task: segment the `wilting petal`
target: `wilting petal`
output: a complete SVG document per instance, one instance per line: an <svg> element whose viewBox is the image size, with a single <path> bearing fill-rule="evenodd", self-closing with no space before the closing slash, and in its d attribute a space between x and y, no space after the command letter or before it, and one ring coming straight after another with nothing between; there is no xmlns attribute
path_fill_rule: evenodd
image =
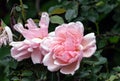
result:
<svg viewBox="0 0 120 81"><path fill-rule="evenodd" d="M90 57L96 50L96 42L94 33L90 33L90 34L85 35L81 44L83 45L83 57Z"/></svg>
<svg viewBox="0 0 120 81"><path fill-rule="evenodd" d="M12 42L13 40L13 35L11 29L7 26L6 25L5 30L8 36L9 40L9 42Z"/></svg>

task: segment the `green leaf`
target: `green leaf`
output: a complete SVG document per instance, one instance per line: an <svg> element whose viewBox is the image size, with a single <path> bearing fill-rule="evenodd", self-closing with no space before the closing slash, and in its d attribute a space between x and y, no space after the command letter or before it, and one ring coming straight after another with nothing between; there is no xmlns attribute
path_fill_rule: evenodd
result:
<svg viewBox="0 0 120 81"><path fill-rule="evenodd" d="M70 10L67 10L65 16L66 20L70 21L74 18L76 18L78 14L77 14L76 10L72 9L68 9Z"/></svg>
<svg viewBox="0 0 120 81"><path fill-rule="evenodd" d="M31 71L26 70L22 72L22 76L32 76L33 72Z"/></svg>
<svg viewBox="0 0 120 81"><path fill-rule="evenodd" d="M53 16L51 16L50 19L51 23L59 24L63 24L64 22L63 18L57 15Z"/></svg>
<svg viewBox="0 0 120 81"><path fill-rule="evenodd" d="M120 37L116 36L112 36L114 37L110 37L109 40L111 43L118 43L119 41L119 39Z"/></svg>
<svg viewBox="0 0 120 81"><path fill-rule="evenodd" d="M93 21L91 22L96 22L97 21L99 17L98 13L93 10L89 11L89 12L87 16L88 20Z"/></svg>
<svg viewBox="0 0 120 81"><path fill-rule="evenodd" d="M98 46L97 44L98 48L99 49L105 47L107 44L107 40L103 39L99 39L98 42Z"/></svg>
<svg viewBox="0 0 120 81"><path fill-rule="evenodd" d="M30 81L30 79L26 78L22 78L22 80L20 81Z"/></svg>
<svg viewBox="0 0 120 81"><path fill-rule="evenodd" d="M16 76L14 76L14 78L13 76L11 80L14 81L19 81L19 78Z"/></svg>
<svg viewBox="0 0 120 81"><path fill-rule="evenodd" d="M10 55L10 47L6 46L2 47L0 49L0 59L8 55Z"/></svg>
<svg viewBox="0 0 120 81"><path fill-rule="evenodd" d="M20 12L21 10L22 9L18 6L15 7L16 11Z"/></svg>
<svg viewBox="0 0 120 81"><path fill-rule="evenodd" d="M94 65L96 65L105 64L107 61L107 59L103 57L99 57L98 62L95 62Z"/></svg>
<svg viewBox="0 0 120 81"><path fill-rule="evenodd" d="M28 9L28 6L25 4L23 4L23 8Z"/></svg>
<svg viewBox="0 0 120 81"><path fill-rule="evenodd" d="M96 73L100 72L100 71L102 67L103 66L97 66L93 68L93 72Z"/></svg>
<svg viewBox="0 0 120 81"><path fill-rule="evenodd" d="M83 71L85 72L80 72L80 78L84 78L90 75L91 74L87 71Z"/></svg>
<svg viewBox="0 0 120 81"><path fill-rule="evenodd" d="M114 81L117 77L118 76L112 75L111 75L109 79L109 81Z"/></svg>
<svg viewBox="0 0 120 81"><path fill-rule="evenodd" d="M2 19L1 21L1 27L3 27L7 26L3 21Z"/></svg>
<svg viewBox="0 0 120 81"><path fill-rule="evenodd" d="M95 5L98 6L103 6L104 4L104 2L102 1L97 2Z"/></svg>
<svg viewBox="0 0 120 81"><path fill-rule="evenodd" d="M77 17L78 13L78 3L74 1L70 1L72 2L66 2L66 7L64 2L64 4L63 4L66 10L67 10L65 14L65 17L67 21L71 21L73 19Z"/></svg>
<svg viewBox="0 0 120 81"><path fill-rule="evenodd" d="M112 69L118 72L120 72L120 66L116 66L118 67L115 67Z"/></svg>
<svg viewBox="0 0 120 81"><path fill-rule="evenodd" d="M52 7L49 11L50 15L57 14L61 14L66 12L67 11L63 8L56 8L52 9Z"/></svg>

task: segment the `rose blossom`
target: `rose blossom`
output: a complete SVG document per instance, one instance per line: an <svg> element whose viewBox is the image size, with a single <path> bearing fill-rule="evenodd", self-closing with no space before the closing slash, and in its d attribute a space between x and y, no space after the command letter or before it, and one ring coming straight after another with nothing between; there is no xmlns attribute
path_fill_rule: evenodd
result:
<svg viewBox="0 0 120 81"><path fill-rule="evenodd" d="M4 43L4 45L8 45L6 44L9 43L13 41L13 39L12 35L13 37L11 29L7 26L4 27L0 27L0 48Z"/></svg>
<svg viewBox="0 0 120 81"><path fill-rule="evenodd" d="M94 33L90 33L84 36L83 34L84 32L83 24L80 22L75 22L77 23L72 22L68 24L63 24L59 26L55 29L55 32L50 33L49 36L44 39L41 44L41 48L43 53L44 53L43 63L46 67L47 65L48 70L53 71L51 72L60 70L61 73L66 74L71 74L73 75L76 70L80 67L80 63L83 57L88 57L92 56L96 49L96 42Z"/></svg>
<svg viewBox="0 0 120 81"><path fill-rule="evenodd" d="M42 39L48 35L48 29L49 21L49 17L47 13L45 12L43 13L42 14L41 19L39 23L40 28L36 25L32 19L28 19L27 21L28 23L24 25L28 28L27 29L23 27L24 26L20 23L16 24L14 27L17 31L21 33L25 38L25 40L23 41L13 42L9 45L13 46L11 50L11 56L17 60L20 61L24 59L32 57L31 58L34 64L37 63L41 63L42 57L43 57L39 48L40 48L40 44Z"/></svg>

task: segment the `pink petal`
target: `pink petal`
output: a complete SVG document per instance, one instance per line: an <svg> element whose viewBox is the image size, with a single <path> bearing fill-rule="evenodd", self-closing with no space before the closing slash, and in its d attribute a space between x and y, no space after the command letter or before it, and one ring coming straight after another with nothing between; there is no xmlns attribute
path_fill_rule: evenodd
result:
<svg viewBox="0 0 120 81"><path fill-rule="evenodd" d="M80 61L82 60L79 60L75 62L70 64L70 65L65 66L61 68L60 72L64 74L72 74L73 75L74 74L76 70L78 70L80 66Z"/></svg>
<svg viewBox="0 0 120 81"><path fill-rule="evenodd" d="M68 24L63 24L57 27L55 31L55 34L56 36L64 38L64 39L69 37L73 39L74 41L74 39L78 41L76 42L81 42L83 35L84 30L83 25L81 22L75 22L77 23L72 22Z"/></svg>
<svg viewBox="0 0 120 81"><path fill-rule="evenodd" d="M30 19L27 20L28 23L24 25L27 26L30 30L33 29L37 28L37 27L34 21L30 18Z"/></svg>
<svg viewBox="0 0 120 81"><path fill-rule="evenodd" d="M48 13L44 12L43 12L41 16L40 23L39 21L39 26L42 28L48 28L49 22L50 21Z"/></svg>
<svg viewBox="0 0 120 81"><path fill-rule="evenodd" d="M42 57L42 55L40 50L38 49L40 48L38 48L34 49L34 50L31 54L31 58L34 64L39 63L41 63L43 55Z"/></svg>
<svg viewBox="0 0 120 81"><path fill-rule="evenodd" d="M81 53L77 61L74 62L66 66L63 66L60 71L61 73L66 74L72 74L72 76L75 72L75 71L79 69L81 60L82 60L83 56Z"/></svg>
<svg viewBox="0 0 120 81"><path fill-rule="evenodd" d="M5 30L7 33L9 39L9 43L13 41L13 37L11 29L7 26L6 25Z"/></svg>
<svg viewBox="0 0 120 81"><path fill-rule="evenodd" d="M66 41L64 43L65 48L63 48L67 51L71 51L75 50L75 45L73 41L73 39L68 36L68 38L66 38Z"/></svg>
<svg viewBox="0 0 120 81"><path fill-rule="evenodd" d="M93 56L93 54L96 50L96 42L94 33L90 33L90 34L85 35L81 44L82 44L83 48L83 57L90 57L92 54Z"/></svg>
<svg viewBox="0 0 120 81"><path fill-rule="evenodd" d="M41 51L43 55L45 55L49 52L51 51L51 47L53 40L53 38L51 37L47 37L43 39L40 46L41 46L40 49L41 47Z"/></svg>
<svg viewBox="0 0 120 81"><path fill-rule="evenodd" d="M31 53L29 50L28 52L29 46L30 45L26 44L30 42L26 40L18 42L12 42L9 44L13 46L11 50L11 56L17 60L20 61L22 60L30 57Z"/></svg>
<svg viewBox="0 0 120 81"><path fill-rule="evenodd" d="M25 38L27 39L31 39L40 37L41 33L40 35L40 30L41 29L37 28L35 29L34 29L23 31L23 33L22 33Z"/></svg>
<svg viewBox="0 0 120 81"><path fill-rule="evenodd" d="M49 53L45 55L43 59L43 63L46 67L47 65L48 70L54 72L52 71L57 71L61 68L60 67L59 65L55 65L54 62L53 58L52 57L52 53Z"/></svg>
<svg viewBox="0 0 120 81"><path fill-rule="evenodd" d="M26 51L26 50L19 51L15 48L12 48L11 51L11 56L18 61L21 61L22 60L30 57L31 53Z"/></svg>
<svg viewBox="0 0 120 81"><path fill-rule="evenodd" d="M15 24L14 27L15 30L22 34L22 32L26 30L21 23L17 23L19 24Z"/></svg>
<svg viewBox="0 0 120 81"><path fill-rule="evenodd" d="M41 63L43 57L40 50L38 49L40 48L38 48L34 49L34 50L31 54L31 58L34 64L39 63Z"/></svg>
<svg viewBox="0 0 120 81"><path fill-rule="evenodd" d="M61 25L57 27L56 26L55 33L56 36L66 38L66 32L67 24L63 24Z"/></svg>

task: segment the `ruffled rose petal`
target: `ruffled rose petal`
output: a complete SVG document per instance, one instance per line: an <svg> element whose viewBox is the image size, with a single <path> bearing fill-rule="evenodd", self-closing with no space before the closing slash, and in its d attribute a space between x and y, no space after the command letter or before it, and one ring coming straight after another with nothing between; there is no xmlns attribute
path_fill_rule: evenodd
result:
<svg viewBox="0 0 120 81"><path fill-rule="evenodd" d="M90 33L90 34L85 35L83 39L81 44L83 45L83 57L90 57L92 54L93 56L93 54L96 50L96 42L94 33Z"/></svg>
<svg viewBox="0 0 120 81"><path fill-rule="evenodd" d="M31 54L31 58L33 63L36 64L37 63L41 63L43 57L39 48L38 48L34 49L34 50Z"/></svg>
<svg viewBox="0 0 120 81"><path fill-rule="evenodd" d="M52 71L57 71L61 68L60 67L59 65L55 65L54 62L53 58L52 57L52 53L48 53L50 54L46 54L43 59L43 63L46 67L47 65L48 70L54 72Z"/></svg>
<svg viewBox="0 0 120 81"><path fill-rule="evenodd" d="M27 20L27 24L24 25L30 29L32 29L37 28L37 27L34 21L30 18Z"/></svg>
<svg viewBox="0 0 120 81"><path fill-rule="evenodd" d="M39 21L39 26L42 28L48 28L49 22L50 21L48 13L44 12L43 12L41 16L40 23Z"/></svg>
<svg viewBox="0 0 120 81"><path fill-rule="evenodd" d="M22 61L21 60L29 58L31 54L32 53L25 50L20 51L15 48L12 48L11 51L11 56L18 61Z"/></svg>
<svg viewBox="0 0 120 81"><path fill-rule="evenodd" d="M75 62L70 64L70 65L65 66L61 68L60 72L64 74L72 74L73 75L74 74L77 69L78 71L78 69L80 66L80 60L79 60Z"/></svg>
<svg viewBox="0 0 120 81"><path fill-rule="evenodd" d="M23 25L20 23L16 24L15 23L14 28L15 30L22 34L22 32L26 30L27 29L24 29Z"/></svg>

